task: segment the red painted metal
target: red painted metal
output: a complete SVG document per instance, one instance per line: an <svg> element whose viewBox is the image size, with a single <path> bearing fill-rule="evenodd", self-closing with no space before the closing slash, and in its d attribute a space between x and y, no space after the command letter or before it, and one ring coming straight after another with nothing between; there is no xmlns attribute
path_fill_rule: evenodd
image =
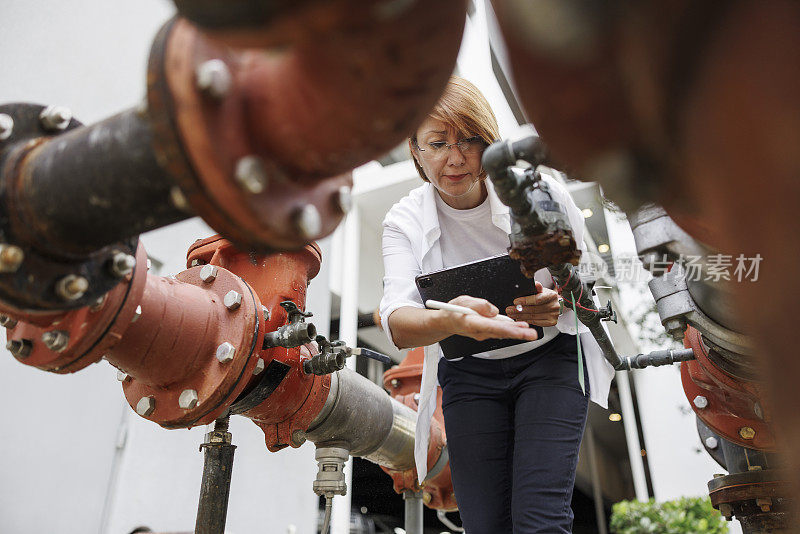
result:
<svg viewBox="0 0 800 534"><path fill-rule="evenodd" d="M430 479L418 485L416 467L403 471L396 471L381 467L392 478L395 492L400 493L410 490L415 491L423 491L423 501L429 508L448 511L452 511L457 509L452 483L449 463ZM424 353L421 347L409 352L401 363L384 373L384 386L395 399L416 411L418 406L415 396L420 390ZM428 451L428 470L431 471L442 453L447 441L443 418L441 388L437 388L437 404L430 427L430 441Z"/></svg>
<svg viewBox="0 0 800 534"><path fill-rule="evenodd" d="M311 239L329 234L344 216L338 199L339 189L353 182L349 171L397 146L422 119L438 98L455 63L466 11L465 0L444 0L433 3L416 2L393 10L376 1L338 0L316 10L299 9L275 26L256 30L260 38L238 39L255 31L216 32L212 39L182 18L166 27L157 39L152 51L149 71L148 106L156 140L156 147L196 213L244 249L298 249ZM196 68L211 58L224 61L231 75L231 88L216 99L197 89ZM237 164L244 156L259 156L268 177L260 192L246 191L234 180ZM296 223L298 209L312 204L321 215L318 235L306 236ZM288 44L281 35L286 26L298 30ZM244 42L259 49L238 49L222 46L221 41L241 46ZM278 43L283 45L278 49L262 48Z"/></svg>
<svg viewBox="0 0 800 534"><path fill-rule="evenodd" d="M273 331L287 322L286 312L278 303L291 299L301 310L305 308L307 287L309 282L319 271L322 253L316 244L312 244L297 252L285 252L269 255L242 254L227 241L217 235L194 243L188 253L188 263L206 263L226 268L240 276L252 287L269 313L269 318L266 322L266 332ZM302 370L302 361L311 357L311 352L305 347L290 349L277 347L261 351L260 355L267 366L273 359L289 366L290 370L284 379L263 403L241 414L251 419L264 431L268 449L274 452L288 446L299 447L304 441L301 434L321 410L330 390L331 376L306 375ZM251 378L245 392L257 382L258 377Z"/></svg>
<svg viewBox="0 0 800 534"><path fill-rule="evenodd" d="M213 282L203 282L200 277L201 267L197 266L177 274L175 279L150 276L141 302L142 317L130 326L120 343L109 354L106 359L131 377L123 383L125 395L133 408L142 397L152 397L155 401L155 411L145 417L167 428L188 427L212 422L240 395L257 364L258 350L263 342L264 330L256 327L257 317L261 315L261 303L246 283L233 273L220 268ZM199 399L197 406L187 409L179 407L178 398L184 390L195 390ZM233 360L221 363L216 356L217 347L228 342L236 348ZM241 305L232 311L223 304L224 297L230 290L242 294Z"/></svg>
<svg viewBox="0 0 800 534"><path fill-rule="evenodd" d="M136 253L137 266L134 272L126 277L95 306L82 308L55 315L41 315L17 314L11 315L20 321L16 326L7 330L7 340L27 339L33 341L32 351L26 358L17 358L23 363L40 369L57 373L70 373L78 371L102 359L109 349L117 343L129 326L135 315L137 305L143 294L147 277L146 266L146 253L141 243ZM53 330L66 332L69 336L69 343L65 349L57 352L47 348L40 340L44 333Z"/></svg>
<svg viewBox="0 0 800 534"><path fill-rule="evenodd" d="M751 382L732 377L723 371L709 359L709 349L703 344L700 333L690 326L686 331L685 346L694 350L696 360L681 363L681 375L683 387L690 404L699 418L715 432L731 442L747 447L767 451L774 451L776 446L775 436L771 426L771 413L769 400L765 394L765 385L760 382ZM708 402L706 408L698 408L693 401L698 396L704 396ZM739 431L744 428L748 428L754 431L752 438L746 439ZM757 403L761 407L763 419L756 414L754 408ZM750 436L749 432L745 431L744 436Z"/></svg>

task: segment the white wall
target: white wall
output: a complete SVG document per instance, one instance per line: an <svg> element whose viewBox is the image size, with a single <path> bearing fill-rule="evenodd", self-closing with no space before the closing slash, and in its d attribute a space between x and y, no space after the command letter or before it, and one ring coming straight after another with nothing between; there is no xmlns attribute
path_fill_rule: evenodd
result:
<svg viewBox="0 0 800 534"><path fill-rule="evenodd" d="M136 416L125 402L114 370L104 362L69 376L52 375L20 364L3 349L0 358L0 403L3 413L0 435L0 533L39 534L44 532L122 534L141 524L159 531L193 531L202 468L202 454L198 451L205 429L167 431ZM83 123L91 123L138 104L144 98L146 61L153 36L174 11L171 3L164 0L36 0L3 0L0 4L0 34L4 35L0 55L0 104L20 101L68 106ZM236 452L228 520L229 532L315 533L317 499L310 488L316 471L312 444L274 454L267 452L262 431L245 419L235 417L231 425ZM195 240L213 233L196 218L147 235L142 239L150 254L164 263L162 274L173 274L184 268L186 248ZM309 290L309 305L322 332L327 331L329 308L326 270ZM325 243L322 257L330 257Z"/></svg>

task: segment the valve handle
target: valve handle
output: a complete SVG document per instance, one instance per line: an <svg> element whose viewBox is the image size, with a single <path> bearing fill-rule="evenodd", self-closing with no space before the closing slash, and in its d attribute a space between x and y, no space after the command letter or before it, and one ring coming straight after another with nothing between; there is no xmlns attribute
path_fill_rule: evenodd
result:
<svg viewBox="0 0 800 534"><path fill-rule="evenodd" d="M287 300L280 302L280 306L286 310L289 323L293 323L302 321L306 318L314 316L312 312L305 312L299 309L297 305L293 301Z"/></svg>

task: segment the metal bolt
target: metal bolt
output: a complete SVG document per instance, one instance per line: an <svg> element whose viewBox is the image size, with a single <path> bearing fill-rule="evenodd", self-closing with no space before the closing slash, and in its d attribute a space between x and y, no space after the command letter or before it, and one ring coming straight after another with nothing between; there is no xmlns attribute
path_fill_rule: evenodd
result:
<svg viewBox="0 0 800 534"><path fill-rule="evenodd" d="M147 417L153 413L155 409L155 399L151 396L141 397L137 404L136 409L137 414L143 417Z"/></svg>
<svg viewBox="0 0 800 534"><path fill-rule="evenodd" d="M105 294L94 301L94 302L90 307L91 312L95 312L102 308L102 307L105 302L106 297Z"/></svg>
<svg viewBox="0 0 800 534"><path fill-rule="evenodd" d="M772 504L772 499L768 497L764 498L756 498L756 505L759 506L762 512L770 512Z"/></svg>
<svg viewBox="0 0 800 534"><path fill-rule="evenodd" d="M224 97L231 89L233 80L230 72L224 61L217 59L213 59L204 62L197 67L196 72L196 81L198 89L215 98L220 99Z"/></svg>
<svg viewBox="0 0 800 534"><path fill-rule="evenodd" d="M111 262L111 272L116 276L121 278L126 276L131 273L136 265L136 260L134 256L123 252L118 252L113 255Z"/></svg>
<svg viewBox="0 0 800 534"><path fill-rule="evenodd" d="M139 304L135 310L133 317L131 319L131 323L133 323L137 321L142 315L142 308Z"/></svg>
<svg viewBox="0 0 800 534"><path fill-rule="evenodd" d="M240 187L251 194L257 194L263 192L267 185L267 172L262 160L256 156L246 156L237 161L235 172L235 178Z"/></svg>
<svg viewBox="0 0 800 534"><path fill-rule="evenodd" d="M183 390L179 397L179 407L183 409L191 409L197 406L199 399L198 395L196 390L191 389Z"/></svg>
<svg viewBox="0 0 800 534"><path fill-rule="evenodd" d="M718 441L716 437L712 436L709 437L705 439L705 444L707 448L712 449L712 450L717 448L718 446Z"/></svg>
<svg viewBox="0 0 800 534"><path fill-rule="evenodd" d="M26 358L30 353L32 349L32 342L27 339L22 339L18 340L9 340L6 345L7 350L9 350L15 357L20 358Z"/></svg>
<svg viewBox="0 0 800 534"><path fill-rule="evenodd" d="M315 206L311 204L307 204L297 211L295 215L295 224L305 239L311 239L315 238L320 234L322 227L321 215Z"/></svg>
<svg viewBox="0 0 800 534"><path fill-rule="evenodd" d="M130 377L128 374L121 370L117 370L117 380L121 382L126 382Z"/></svg>
<svg viewBox="0 0 800 534"><path fill-rule="evenodd" d="M399 382L398 379L392 379L390 383L393 388L397 388L399 386Z"/></svg>
<svg viewBox="0 0 800 534"><path fill-rule="evenodd" d="M85 277L76 275L67 275L57 282L56 285L55 290L58 296L65 300L75 300L79 299L85 294L89 287L89 282Z"/></svg>
<svg viewBox="0 0 800 534"><path fill-rule="evenodd" d="M13 134L14 121L12 117L6 114L0 114L0 142L7 139Z"/></svg>
<svg viewBox="0 0 800 534"><path fill-rule="evenodd" d="M351 210L353 205L352 192L351 188L348 186L341 186L338 190L335 197L337 207L344 213L347 214Z"/></svg>
<svg viewBox="0 0 800 534"><path fill-rule="evenodd" d="M674 339L679 340L683 340L686 327L682 321L678 319L671 319L664 323L664 327Z"/></svg>
<svg viewBox="0 0 800 534"><path fill-rule="evenodd" d="M235 353L235 348L230 342L224 342L218 346L216 350L216 357L220 363L226 363L232 361L234 357Z"/></svg>
<svg viewBox="0 0 800 534"><path fill-rule="evenodd" d="M750 427L744 426L746 427L741 427L739 430L739 434L743 439L750 440L754 438L756 433L754 429Z"/></svg>
<svg viewBox="0 0 800 534"><path fill-rule="evenodd" d="M429 504L431 502L432 498L432 494L428 492L423 492L423 501L425 504Z"/></svg>
<svg viewBox="0 0 800 534"><path fill-rule="evenodd" d="M268 322L270 319L271 315L270 311L267 307L262 305L263 319L264 317L265 322Z"/></svg>
<svg viewBox="0 0 800 534"><path fill-rule="evenodd" d="M202 281L206 283L211 283L216 279L218 272L218 267L211 265L205 264L201 269L199 275Z"/></svg>
<svg viewBox="0 0 800 534"><path fill-rule="evenodd" d="M713 478L716 479L724 477L726 475L719 473L715 473L714 475L713 473Z"/></svg>
<svg viewBox="0 0 800 534"><path fill-rule="evenodd" d="M231 310L235 310L239 308L241 304L242 300L242 295L234 290L230 290L224 297L224 304L227 309Z"/></svg>
<svg viewBox="0 0 800 534"><path fill-rule="evenodd" d="M180 188L174 185L170 190L170 201L174 207L184 212L190 212L190 205L188 201Z"/></svg>
<svg viewBox="0 0 800 534"><path fill-rule="evenodd" d="M69 336L68 332L59 330L53 330L42 333L41 339L47 348L56 352L60 352L67 348L69 341Z"/></svg>
<svg viewBox="0 0 800 534"><path fill-rule="evenodd" d="M305 443L306 439L305 432L300 429L293 431L291 438L292 442L295 446L299 446Z"/></svg>
<svg viewBox="0 0 800 534"><path fill-rule="evenodd" d="M763 410L761 406L758 402L756 402L753 407L754 413L759 419L763 420L764 418Z"/></svg>
<svg viewBox="0 0 800 534"><path fill-rule="evenodd" d="M262 358L258 358L257 362L252 374L254 375L258 375L265 370L265 363L263 359Z"/></svg>
<svg viewBox="0 0 800 534"><path fill-rule="evenodd" d="M23 261L25 256L23 250L18 246L6 244L0 244L0 272L16 272Z"/></svg>
<svg viewBox="0 0 800 534"><path fill-rule="evenodd" d="M61 131L66 129L72 119L72 113L68 108L60 106L48 106L41 112L39 117L41 126L48 131Z"/></svg>
<svg viewBox="0 0 800 534"><path fill-rule="evenodd" d="M720 512L727 521L730 521L733 515L733 513L731 505L726 503L721 503L718 508Z"/></svg>
<svg viewBox="0 0 800 534"><path fill-rule="evenodd" d="M8 329L12 329L18 324L17 320L5 315L0 315L0 325Z"/></svg>
<svg viewBox="0 0 800 534"><path fill-rule="evenodd" d="M693 400L693 404L699 409L705 409L708 405L708 401L706 397L698 395Z"/></svg>

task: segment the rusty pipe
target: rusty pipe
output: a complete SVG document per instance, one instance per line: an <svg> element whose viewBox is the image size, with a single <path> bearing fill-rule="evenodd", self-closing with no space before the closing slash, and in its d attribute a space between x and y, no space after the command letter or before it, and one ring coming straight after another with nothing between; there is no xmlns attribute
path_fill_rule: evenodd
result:
<svg viewBox="0 0 800 534"><path fill-rule="evenodd" d="M169 160L171 176L179 183L194 211L242 248L261 250L272 248L295 249L334 230L349 205L348 190L351 178L343 173L392 149L419 123L438 98L455 62L466 12L464 0L448 0L431 4L413 2L388 11L383 2L340 1L313 4L281 19L284 25L259 27L246 49L234 48L242 31L234 29L210 34L181 19L164 26L153 46L149 67L148 108L153 120L157 148L163 161ZM287 26L288 42L276 37Z"/></svg>

